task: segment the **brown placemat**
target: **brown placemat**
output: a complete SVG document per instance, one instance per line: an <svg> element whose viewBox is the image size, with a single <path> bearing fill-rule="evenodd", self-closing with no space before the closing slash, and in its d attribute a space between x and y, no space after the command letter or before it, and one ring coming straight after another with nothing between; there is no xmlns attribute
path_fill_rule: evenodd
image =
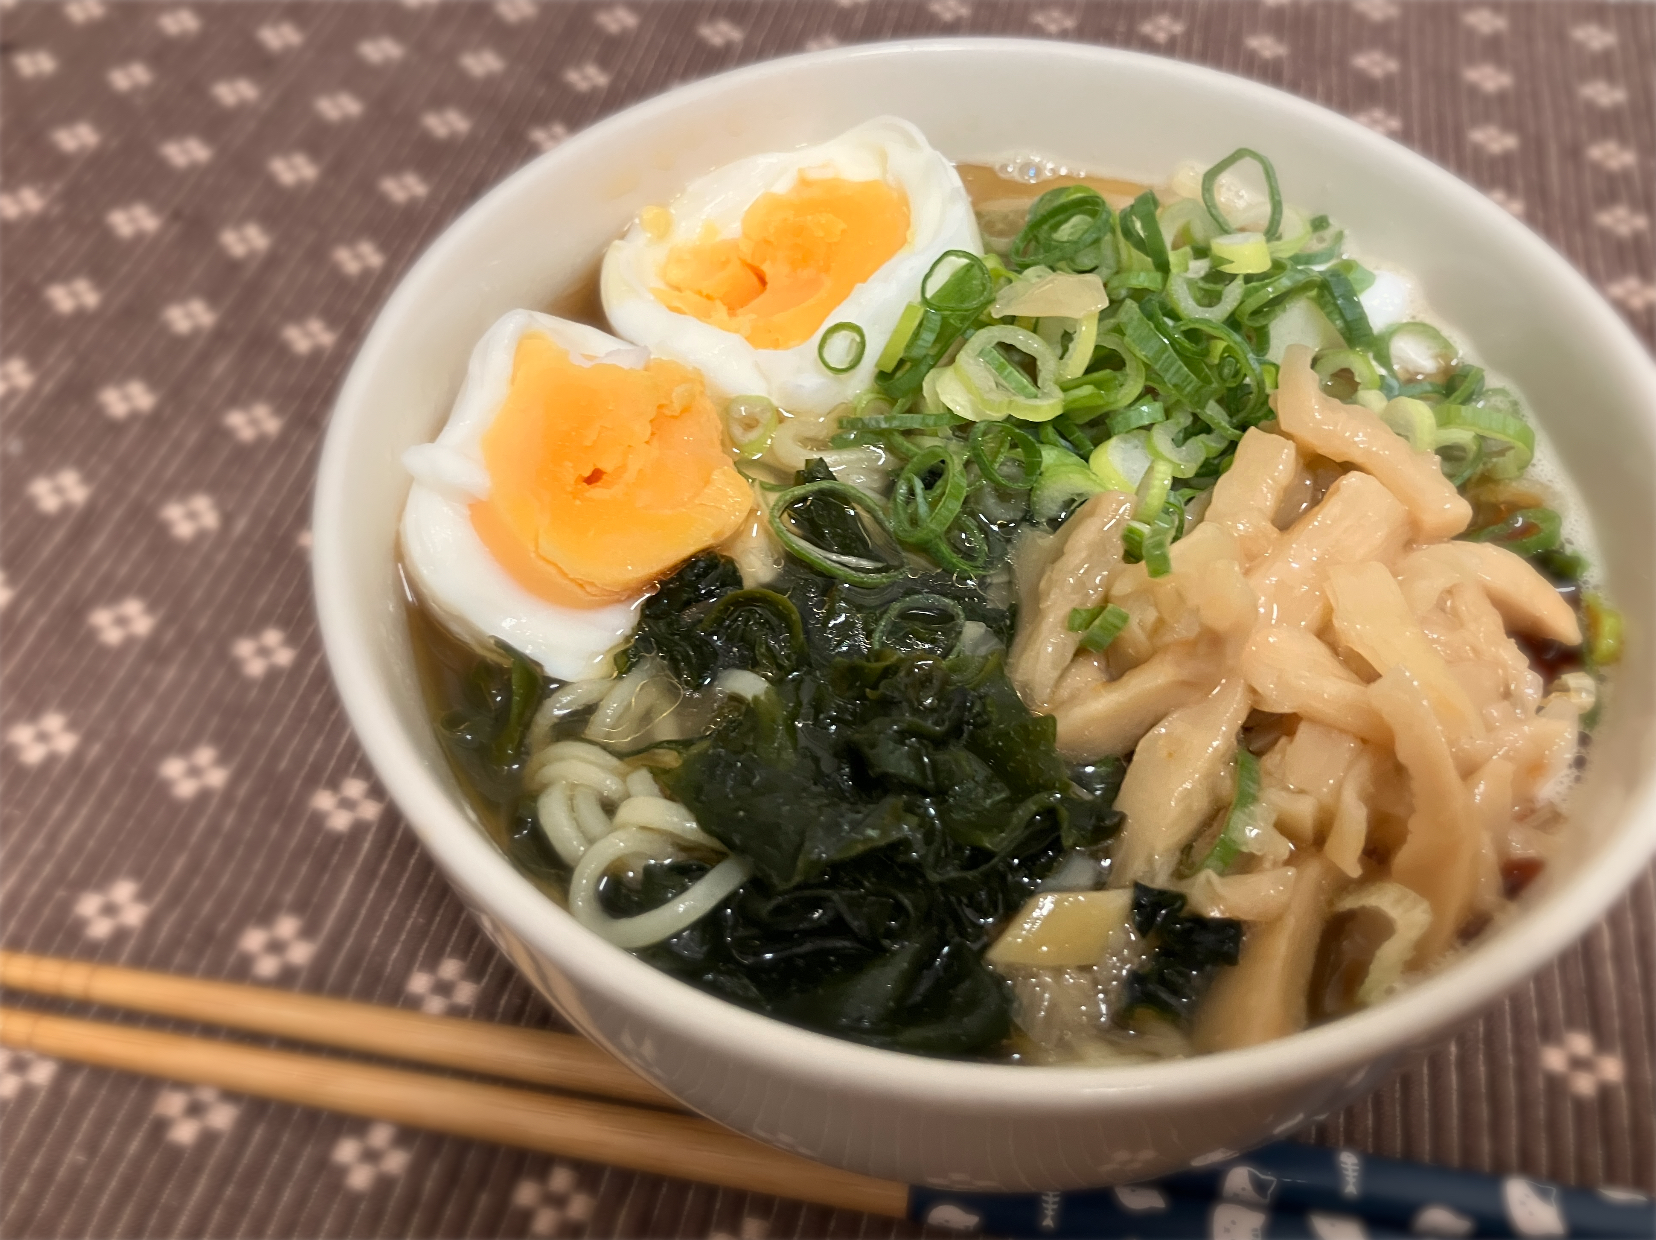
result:
<svg viewBox="0 0 1656 1240"><path fill-rule="evenodd" d="M986 0L603 3L122 4L77 0L0 8L0 240L4 246L0 393L0 598L5 856L0 881L7 947L278 985L510 1022L553 1026L557 1019L487 944L404 829L351 738L329 685L312 616L306 555L310 477L332 394L374 312L409 262L469 201L513 168L600 116L682 81L781 53L909 34L1001 33L1091 40L1201 61L1293 90L1358 118L1452 167L1562 248L1650 342L1656 338L1651 226L1656 17L1645 4L1547 3L996 3ZM0 1232L7 1236L782 1236L908 1234L904 1226L0 1051ZM1656 1039L1656 885L1647 873L1601 925L1524 987L1309 1137L1407 1157L1598 1184L1656 1188L1651 1042Z"/></svg>

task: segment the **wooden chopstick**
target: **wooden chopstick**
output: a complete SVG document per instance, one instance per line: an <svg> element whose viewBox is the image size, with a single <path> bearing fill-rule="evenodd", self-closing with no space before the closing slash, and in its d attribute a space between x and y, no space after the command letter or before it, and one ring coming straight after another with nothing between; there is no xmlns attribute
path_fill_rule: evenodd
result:
<svg viewBox="0 0 1656 1240"><path fill-rule="evenodd" d="M682 1105L588 1040L578 1036L499 1025L486 1021L429 1015L365 1003L287 992L268 987L217 981L0 950L0 987L183 1019L585 1093L676 1109Z"/></svg>
<svg viewBox="0 0 1656 1240"><path fill-rule="evenodd" d="M0 1045L120 1070L156 1076L524 1148L731 1188L777 1195L838 1208L906 1218L907 1187L836 1169L768 1147L693 1116L586 1100L315 1056L0 1007Z"/></svg>

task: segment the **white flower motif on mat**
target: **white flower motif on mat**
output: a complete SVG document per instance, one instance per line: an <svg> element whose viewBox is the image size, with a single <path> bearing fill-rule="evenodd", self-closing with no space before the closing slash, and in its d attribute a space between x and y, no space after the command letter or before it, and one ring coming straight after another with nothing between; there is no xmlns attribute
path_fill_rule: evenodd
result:
<svg viewBox="0 0 1656 1240"><path fill-rule="evenodd" d="M369 823L376 821L384 807L382 802L369 796L370 786L364 779L352 777L344 779L338 789L323 788L313 793L309 808L323 814L323 826L329 830L339 832L347 831L358 822Z"/></svg>
<svg viewBox="0 0 1656 1240"><path fill-rule="evenodd" d="M744 32L730 21L721 18L701 23L696 27L697 35L702 41L715 48L739 45L743 40Z"/></svg>
<svg viewBox="0 0 1656 1240"><path fill-rule="evenodd" d="M962 20L970 15L971 7L967 0L932 0L927 6L930 12L941 22L950 23Z"/></svg>
<svg viewBox="0 0 1656 1240"><path fill-rule="evenodd" d="M25 79L34 79L52 75L58 69L58 61L50 51L43 49L35 49L19 53L13 60L13 65L19 76Z"/></svg>
<svg viewBox="0 0 1656 1240"><path fill-rule="evenodd" d="M569 132L567 126L560 122L554 122L549 124L534 127L527 131L528 140L541 151L548 151L560 144L568 137Z"/></svg>
<svg viewBox="0 0 1656 1240"><path fill-rule="evenodd" d="M0 221L16 222L41 214L49 201L49 195L33 185L24 185L12 190L0 193Z"/></svg>
<svg viewBox="0 0 1656 1240"><path fill-rule="evenodd" d="M260 93L256 83L245 77L220 80L211 86L210 92L217 103L226 108L235 108L256 101Z"/></svg>
<svg viewBox="0 0 1656 1240"><path fill-rule="evenodd" d="M337 124L360 117L364 112L363 104L353 95L343 90L318 96L313 101L313 108L322 119L331 124Z"/></svg>
<svg viewBox="0 0 1656 1240"><path fill-rule="evenodd" d="M313 183L318 179L319 169L311 158L304 152L289 152L272 157L266 164L270 174L284 189Z"/></svg>
<svg viewBox="0 0 1656 1240"><path fill-rule="evenodd" d="M127 93L154 84L154 73L143 62L132 62L110 69L106 76L110 86L118 93Z"/></svg>
<svg viewBox="0 0 1656 1240"><path fill-rule="evenodd" d="M163 308L161 317L168 329L178 336L198 334L211 328L217 320L217 313L200 297L192 297L180 302L169 304Z"/></svg>
<svg viewBox="0 0 1656 1240"><path fill-rule="evenodd" d="M1627 239L1648 229L1649 219L1647 215L1624 204L1616 204L1595 213L1594 220L1598 226L1620 238Z"/></svg>
<svg viewBox="0 0 1656 1240"><path fill-rule="evenodd" d="M530 1212L528 1231L534 1237L549 1237L557 1235L564 1223L583 1224L589 1221L596 1198L591 1193L577 1192L579 1178L575 1168L556 1162L549 1172L542 1178L527 1177L519 1181L513 1190L511 1201L513 1208ZM747 1223L753 1220L744 1220L744 1240L762 1240L764 1231L753 1237L746 1236Z"/></svg>
<svg viewBox="0 0 1656 1240"><path fill-rule="evenodd" d="M1285 42L1268 33L1260 33L1246 37L1243 41L1244 46L1256 55L1267 60L1279 59L1286 55L1289 49Z"/></svg>
<svg viewBox="0 0 1656 1240"><path fill-rule="evenodd" d="M358 56L371 66L382 66L400 60L405 54L405 50L399 42L388 36L378 36L358 42L357 48Z"/></svg>
<svg viewBox="0 0 1656 1240"><path fill-rule="evenodd" d="M25 491L40 512L51 516L64 509L78 507L84 503L90 494L90 488L78 471L72 468L66 468L51 474L37 476L26 484Z"/></svg>
<svg viewBox="0 0 1656 1240"><path fill-rule="evenodd" d="M98 132L89 122L81 121L53 129L49 136L54 145L64 154L78 154L96 148L101 140Z"/></svg>
<svg viewBox="0 0 1656 1240"><path fill-rule="evenodd" d="M295 545L300 549L308 552L311 548L313 544L312 532L308 528L300 531L295 539Z"/></svg>
<svg viewBox="0 0 1656 1240"><path fill-rule="evenodd" d="M140 640L154 630L155 618L143 601L134 596L110 605L97 607L88 612L87 620L99 642L112 647L118 647L130 640Z"/></svg>
<svg viewBox="0 0 1656 1240"><path fill-rule="evenodd" d="M1509 89L1514 81L1512 73L1505 68L1489 63L1480 63L1466 67L1463 71L1462 76L1465 82L1486 94L1495 94Z"/></svg>
<svg viewBox="0 0 1656 1240"><path fill-rule="evenodd" d="M401 0L402 5L405 9L414 10L433 7L438 3L438 0Z"/></svg>
<svg viewBox="0 0 1656 1240"><path fill-rule="evenodd" d="M457 61L463 71L472 77L479 79L500 74L505 69L505 60L492 49L484 48L463 53Z"/></svg>
<svg viewBox="0 0 1656 1240"><path fill-rule="evenodd" d="M1605 292L1609 297L1631 311L1637 312L1656 306L1656 283L1632 274L1614 279L1605 285Z"/></svg>
<svg viewBox="0 0 1656 1240"><path fill-rule="evenodd" d="M195 135L161 142L158 149L163 159L172 167L180 170L204 164L212 158L212 149Z"/></svg>
<svg viewBox="0 0 1656 1240"><path fill-rule="evenodd" d="M867 4L870 0L834 0L835 6L845 9L862 6Z"/></svg>
<svg viewBox="0 0 1656 1240"><path fill-rule="evenodd" d="M230 226L220 231L218 236L219 244L231 258L239 260L259 256L269 249L271 242L270 237L256 221L242 224Z"/></svg>
<svg viewBox="0 0 1656 1240"><path fill-rule="evenodd" d="M83 936L94 941L106 940L118 930L133 931L142 926L152 906L137 899L139 885L133 880L124 878L115 881L106 888L87 891L77 896L72 912L75 917L85 923L82 929Z"/></svg>
<svg viewBox="0 0 1656 1240"><path fill-rule="evenodd" d="M240 443L252 443L262 438L273 439L282 426L282 418L274 412L266 402L256 402L245 407L229 410L220 421Z"/></svg>
<svg viewBox="0 0 1656 1240"><path fill-rule="evenodd" d="M5 396L26 391L34 385L35 375L27 361L23 358L14 356L0 360L0 396Z"/></svg>
<svg viewBox="0 0 1656 1240"><path fill-rule="evenodd" d="M406 171L381 178L377 185L380 191L395 204L400 205L423 197L430 191L427 184L416 172Z"/></svg>
<svg viewBox="0 0 1656 1240"><path fill-rule="evenodd" d="M57 1072L58 1060L33 1052L0 1047L0 1101L11 1101L17 1098L25 1086L41 1089L50 1084Z"/></svg>
<svg viewBox="0 0 1656 1240"><path fill-rule="evenodd" d="M1159 45L1164 45L1184 31L1186 23L1170 14L1162 13L1154 16L1140 23L1137 29L1140 34Z"/></svg>
<svg viewBox="0 0 1656 1240"><path fill-rule="evenodd" d="M300 322L286 325L281 330L282 338L292 352L301 356L329 348L337 340L337 333L318 318L313 316Z"/></svg>
<svg viewBox="0 0 1656 1240"><path fill-rule="evenodd" d="M65 5L63 11L65 16L73 23L79 25L99 20L106 15L107 8L100 0L73 0L73 2Z"/></svg>
<svg viewBox="0 0 1656 1240"><path fill-rule="evenodd" d="M1396 73L1400 67L1400 63L1394 55L1381 49L1371 48L1357 53L1351 59L1352 66L1360 72L1373 79L1378 80Z"/></svg>
<svg viewBox="0 0 1656 1240"><path fill-rule="evenodd" d="M1487 196L1500 207L1516 217L1523 217L1525 210L1525 204L1522 198L1502 188L1495 188L1487 191Z"/></svg>
<svg viewBox="0 0 1656 1240"><path fill-rule="evenodd" d="M1564 1077L1571 1094L1579 1098L1594 1098L1603 1085L1619 1085L1625 1080L1625 1066L1622 1057L1613 1053L1599 1051L1591 1034L1584 1031L1566 1031L1559 1043L1541 1045L1540 1064L1545 1073Z"/></svg>
<svg viewBox="0 0 1656 1240"><path fill-rule="evenodd" d="M229 769L220 763L218 750L212 746L197 746L190 754L169 756L158 765L158 773L168 784L171 795L180 800L190 800L203 791L217 791L226 785Z"/></svg>
<svg viewBox="0 0 1656 1240"><path fill-rule="evenodd" d="M152 1116L169 1121L164 1137L169 1142L187 1147L192 1146L205 1131L221 1133L228 1131L239 1113L240 1106L224 1099L217 1088L209 1086L168 1086L161 1091L152 1108Z"/></svg>
<svg viewBox="0 0 1656 1240"><path fill-rule="evenodd" d="M1441 1237L1463 1237L1473 1235L1476 1229L1475 1219L1445 1204L1428 1204L1417 1211L1410 1222L1409 1229L1414 1235Z"/></svg>
<svg viewBox="0 0 1656 1240"><path fill-rule="evenodd" d="M161 220L146 203L136 202L125 206L116 208L107 213L105 219L108 226L117 237L124 240L150 235L159 230Z"/></svg>
<svg viewBox="0 0 1656 1240"><path fill-rule="evenodd" d="M1484 124L1475 127L1469 131L1468 138L1475 145L1492 155L1507 154L1519 147L1519 139L1517 135L1494 124Z"/></svg>
<svg viewBox="0 0 1656 1240"><path fill-rule="evenodd" d="M237 661L243 675L251 679L261 679L270 668L285 669L293 663L297 651L286 644L284 631L268 627L256 636L238 638L231 645L231 654Z"/></svg>
<svg viewBox="0 0 1656 1240"><path fill-rule="evenodd" d="M593 22L605 33L612 36L624 34L639 27L639 19L635 12L623 4L612 4L597 10L593 15Z"/></svg>
<svg viewBox="0 0 1656 1240"><path fill-rule="evenodd" d="M497 0L493 7L496 14L501 20L509 24L516 25L536 17L536 6L533 0Z"/></svg>
<svg viewBox="0 0 1656 1240"><path fill-rule="evenodd" d="M258 28L256 35L260 43L269 51L279 53L298 47L303 41L303 33L290 22L283 21L264 25Z"/></svg>
<svg viewBox="0 0 1656 1240"><path fill-rule="evenodd" d="M301 937L302 919L289 913L278 916L269 926L250 925L238 938L236 952L252 957L251 976L265 980L276 978L287 968L301 969L313 958L317 943Z"/></svg>
<svg viewBox="0 0 1656 1240"><path fill-rule="evenodd" d="M19 762L27 766L36 766L49 757L65 757L78 745L79 735L69 730L67 717L58 711L49 711L35 720L15 724L7 730L5 738L8 745L12 747Z"/></svg>
<svg viewBox="0 0 1656 1240"><path fill-rule="evenodd" d="M1590 53L1599 53L1617 45L1618 37L1614 31L1596 23L1586 23L1571 28L1571 36L1574 41Z"/></svg>
<svg viewBox="0 0 1656 1240"><path fill-rule="evenodd" d="M134 414L145 414L151 411L156 403L156 397L142 380L130 380L122 383L104 386L96 395L105 414L113 420L122 421ZM0 385L0 393L5 389Z"/></svg>
<svg viewBox="0 0 1656 1240"><path fill-rule="evenodd" d="M331 255L333 262L347 276L355 276L367 271L375 270L383 266L385 260L382 254L372 241L363 240L349 244L335 247Z"/></svg>
<svg viewBox="0 0 1656 1240"><path fill-rule="evenodd" d="M5 572L0 570L0 611L4 610L15 597L16 592Z"/></svg>
<svg viewBox="0 0 1656 1240"><path fill-rule="evenodd" d="M1594 79L1582 84L1578 89L1578 94L1584 101L1602 109L1606 109L1625 104L1628 97L1625 87L1600 79Z"/></svg>
<svg viewBox="0 0 1656 1240"><path fill-rule="evenodd" d="M611 81L611 75L595 63L590 61L563 71L562 78L565 83L580 93L587 93L595 89L601 89Z"/></svg>
<svg viewBox="0 0 1656 1240"><path fill-rule="evenodd" d="M407 994L418 999L421 1011L429 1015L445 1015L452 1009L469 1009L475 1001L479 986L465 977L465 962L459 958L444 958L434 972L416 971L410 976L405 988Z"/></svg>
<svg viewBox="0 0 1656 1240"><path fill-rule="evenodd" d="M43 292L48 303L55 312L64 315L95 309L101 302L101 294L89 280L82 276L70 280L46 286Z"/></svg>
<svg viewBox="0 0 1656 1240"><path fill-rule="evenodd" d="M421 118L421 123L428 133L439 139L448 139L461 137L471 130L472 122L464 114L452 107L425 112Z"/></svg>
<svg viewBox="0 0 1656 1240"><path fill-rule="evenodd" d="M221 520L217 505L209 494L197 493L179 500L169 501L158 510L158 514L173 538L183 542L192 541L198 534L211 533L219 528Z"/></svg>
<svg viewBox="0 0 1656 1240"><path fill-rule="evenodd" d="M811 52L823 51L842 46L841 41L835 36L831 34L821 34L808 39L802 46L804 51Z"/></svg>
<svg viewBox="0 0 1656 1240"><path fill-rule="evenodd" d="M381 1177L392 1178L400 1176L409 1164L411 1153L409 1149L394 1145L398 1130L395 1125L381 1121L372 1123L362 1135L342 1138L335 1144L331 1154L331 1162L346 1169L345 1185L351 1192L364 1193L370 1190Z"/></svg>
<svg viewBox="0 0 1656 1240"><path fill-rule="evenodd" d="M1462 16L1462 23L1476 33L1485 37L1507 31L1509 23L1505 16L1487 7L1479 6L1466 11Z"/></svg>
<svg viewBox="0 0 1656 1240"><path fill-rule="evenodd" d="M1637 162L1637 156L1634 150L1618 141L1611 139L1593 143L1586 148L1586 155L1589 160L1608 171L1619 172L1632 168Z"/></svg>
<svg viewBox="0 0 1656 1240"><path fill-rule="evenodd" d="M1368 20L1376 23L1394 20L1399 16L1401 10L1396 0L1354 0L1353 9Z"/></svg>
<svg viewBox="0 0 1656 1240"><path fill-rule="evenodd" d="M1075 13L1061 8L1051 7L1037 10L1030 16L1031 23L1049 37L1057 37L1072 31L1077 27L1079 20Z"/></svg>
<svg viewBox="0 0 1656 1240"><path fill-rule="evenodd" d="M172 38L187 37L199 32L202 23L195 13L186 8L176 8L161 13L157 18L157 25L163 34Z"/></svg>

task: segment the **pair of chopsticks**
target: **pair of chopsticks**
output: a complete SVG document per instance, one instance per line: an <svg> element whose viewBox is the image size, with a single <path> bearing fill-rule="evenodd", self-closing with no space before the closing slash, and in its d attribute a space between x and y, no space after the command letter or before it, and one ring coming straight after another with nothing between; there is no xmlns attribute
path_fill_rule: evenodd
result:
<svg viewBox="0 0 1656 1240"><path fill-rule="evenodd" d="M834 1207L1001 1235L1071 1237L1246 1235L1261 1238L1438 1235L1648 1237L1656 1233L1656 1207L1640 1195L1582 1191L1541 1182L1426 1166L1285 1142L1150 1185L1046 1194L988 1194L914 1188L835 1169L768 1147L684 1112L676 1101L583 1038L244 985L0 951L0 988L115 1007L617 1100L610 1102L0 1006L0 1046L541 1151L545 1153Z"/></svg>

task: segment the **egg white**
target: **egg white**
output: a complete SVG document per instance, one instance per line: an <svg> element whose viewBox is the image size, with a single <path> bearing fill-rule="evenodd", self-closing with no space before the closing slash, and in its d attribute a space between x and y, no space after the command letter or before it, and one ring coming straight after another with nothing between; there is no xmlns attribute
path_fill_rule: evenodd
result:
<svg viewBox="0 0 1656 1240"><path fill-rule="evenodd" d="M648 352L591 327L531 311L515 310L502 317L482 338L471 355L467 375L446 425L433 443L411 447L401 458L414 480L403 514L401 537L404 567L417 594L452 630L481 646L496 637L540 663L547 674L563 681L610 674L605 656L633 632L646 591L633 599L589 609L562 607L530 593L496 562L470 522L469 504L488 497L490 482L480 445L509 391L518 342L527 333L543 334L581 365L600 361L636 369L648 363Z"/></svg>
<svg viewBox="0 0 1656 1240"><path fill-rule="evenodd" d="M608 249L602 265L601 297L613 331L654 354L699 368L716 396L765 395L792 413L821 414L873 384L875 362L906 304L918 298L921 280L941 253L955 248L982 255L982 248L972 204L953 165L932 147L914 125L891 116L864 123L825 143L791 152L761 154L734 162L694 181L669 205L673 224L667 236L651 241L638 221ZM662 285L658 271L673 245L700 240L704 223L711 221L721 239L740 236L743 213L763 192L787 193L804 172L853 180L882 180L905 191L910 209L910 230L906 244L832 311L808 341L787 350L756 349L742 337L663 306L651 292ZM860 365L844 375L829 374L817 357L821 333L842 320L858 324L865 332L866 348Z"/></svg>

